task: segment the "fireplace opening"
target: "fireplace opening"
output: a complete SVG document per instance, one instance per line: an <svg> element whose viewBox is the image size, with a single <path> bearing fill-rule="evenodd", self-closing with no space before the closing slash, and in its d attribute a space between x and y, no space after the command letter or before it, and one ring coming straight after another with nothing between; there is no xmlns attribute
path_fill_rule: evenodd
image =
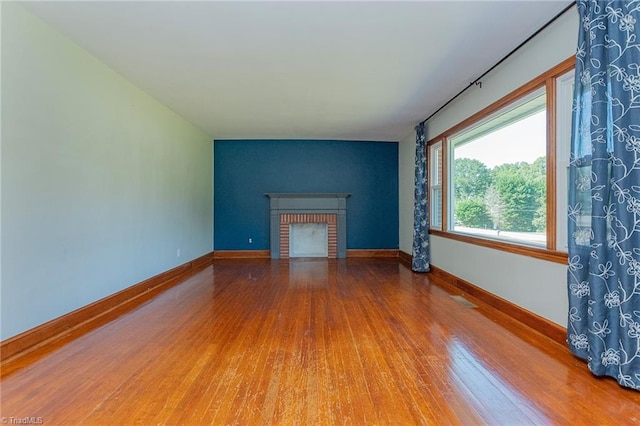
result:
<svg viewBox="0 0 640 426"><path fill-rule="evenodd" d="M289 258L306 257L328 257L328 223L293 223L289 225L290 229L289 236Z"/></svg>

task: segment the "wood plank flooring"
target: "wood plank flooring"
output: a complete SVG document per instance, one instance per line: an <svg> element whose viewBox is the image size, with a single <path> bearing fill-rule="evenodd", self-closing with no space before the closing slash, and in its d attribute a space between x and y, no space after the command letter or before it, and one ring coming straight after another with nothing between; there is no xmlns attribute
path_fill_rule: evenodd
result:
<svg viewBox="0 0 640 426"><path fill-rule="evenodd" d="M420 424L443 425L640 425L640 393L620 388L613 380L592 377L584 362L573 357L567 349L469 296L476 308L464 306L423 274L415 274L394 259L348 259L344 260L293 260L289 262L262 260L222 260L125 315L64 345L22 356L2 367L0 416L9 424L28 417L47 425L158 425L274 425L407 425Z"/></svg>

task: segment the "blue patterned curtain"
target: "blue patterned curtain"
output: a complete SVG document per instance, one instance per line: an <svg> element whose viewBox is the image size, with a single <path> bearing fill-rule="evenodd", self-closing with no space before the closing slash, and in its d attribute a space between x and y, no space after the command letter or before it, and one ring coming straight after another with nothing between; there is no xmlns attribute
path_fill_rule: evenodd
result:
<svg viewBox="0 0 640 426"><path fill-rule="evenodd" d="M578 5L580 17L580 26L577 52L569 194L569 258L568 281L569 303L568 331L569 345L573 353L587 360L589 368L594 375L615 377L621 385L640 390L640 42L637 24L640 19L640 3L636 1L593 1L579 0Z"/></svg>
<svg viewBox="0 0 640 426"><path fill-rule="evenodd" d="M416 129L415 179L414 202L414 226L413 239L412 262L412 270L418 272L428 272L430 268L429 265L430 258L428 225L427 214L427 194L426 161L426 145L424 131L424 123L420 123Z"/></svg>

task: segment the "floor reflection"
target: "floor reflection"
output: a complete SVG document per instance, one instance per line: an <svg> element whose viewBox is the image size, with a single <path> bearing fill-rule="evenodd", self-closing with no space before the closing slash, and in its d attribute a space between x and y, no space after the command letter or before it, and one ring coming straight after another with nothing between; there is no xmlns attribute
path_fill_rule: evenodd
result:
<svg viewBox="0 0 640 426"><path fill-rule="evenodd" d="M523 425L527 424L538 425L548 425L554 423L531 403L529 398L507 383L497 374L486 367L480 359L461 342L457 340L452 340L448 347L450 359L450 368L452 383L474 409L488 424L503 425Z"/></svg>
<svg viewBox="0 0 640 426"><path fill-rule="evenodd" d="M314 287L321 288L329 286L329 274L330 264L335 266L335 262L325 259L314 259L300 258L298 259L292 259L285 264L288 266L288 280L287 285L289 289Z"/></svg>

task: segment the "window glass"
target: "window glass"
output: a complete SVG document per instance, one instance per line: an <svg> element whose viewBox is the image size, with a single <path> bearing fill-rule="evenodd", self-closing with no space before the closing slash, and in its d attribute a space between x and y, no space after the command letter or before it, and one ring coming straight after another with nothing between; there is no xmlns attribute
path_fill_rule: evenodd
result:
<svg viewBox="0 0 640 426"><path fill-rule="evenodd" d="M546 96L543 89L533 93L477 124L451 137L449 146L450 152L449 227L452 231L476 235L482 237L542 246L546 246L546 196L547 192L546 171Z"/></svg>
<svg viewBox="0 0 640 426"><path fill-rule="evenodd" d="M442 167L442 141L430 146L430 204L431 208L430 215L430 227L434 229L442 229L442 178L443 174Z"/></svg>

